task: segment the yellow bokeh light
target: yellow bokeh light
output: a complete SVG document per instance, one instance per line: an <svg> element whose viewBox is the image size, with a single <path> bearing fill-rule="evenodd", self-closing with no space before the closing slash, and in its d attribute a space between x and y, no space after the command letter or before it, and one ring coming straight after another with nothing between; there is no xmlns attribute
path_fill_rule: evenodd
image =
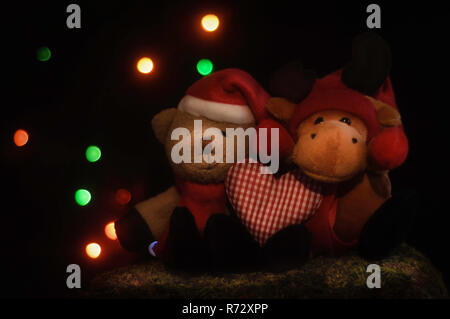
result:
<svg viewBox="0 0 450 319"><path fill-rule="evenodd" d="M201 21L202 26L206 31L211 32L215 31L218 28L219 24L219 19L216 15L212 14L208 14L203 17Z"/></svg>
<svg viewBox="0 0 450 319"><path fill-rule="evenodd" d="M105 227L105 233L108 238L112 240L116 240L117 239L117 235L116 234L114 222L109 222Z"/></svg>
<svg viewBox="0 0 450 319"><path fill-rule="evenodd" d="M154 66L153 62L150 58L146 57L144 57L140 59L137 64L137 68L139 72L146 74L150 73L153 70Z"/></svg>
<svg viewBox="0 0 450 319"><path fill-rule="evenodd" d="M86 252L89 257L94 259L99 257L99 256L101 252L101 247L99 244L95 243L91 243L86 246Z"/></svg>

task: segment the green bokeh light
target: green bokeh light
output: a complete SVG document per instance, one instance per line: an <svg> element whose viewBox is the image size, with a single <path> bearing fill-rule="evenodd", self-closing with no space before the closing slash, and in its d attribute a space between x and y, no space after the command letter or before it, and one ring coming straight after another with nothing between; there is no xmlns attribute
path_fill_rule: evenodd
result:
<svg viewBox="0 0 450 319"><path fill-rule="evenodd" d="M78 205L83 206L87 205L91 200L91 195L89 191L84 189L78 189L75 193L75 200Z"/></svg>
<svg viewBox="0 0 450 319"><path fill-rule="evenodd" d="M213 71L213 63L208 59L201 59L197 64L197 69L198 73L204 76L205 76L209 74Z"/></svg>
<svg viewBox="0 0 450 319"><path fill-rule="evenodd" d="M101 156L101 152L100 148L94 145L90 145L86 150L86 159L90 162L95 162L99 160Z"/></svg>
<svg viewBox="0 0 450 319"><path fill-rule="evenodd" d="M40 61L47 61L49 60L51 56L51 52L48 47L44 46L38 49L36 53L37 59Z"/></svg>

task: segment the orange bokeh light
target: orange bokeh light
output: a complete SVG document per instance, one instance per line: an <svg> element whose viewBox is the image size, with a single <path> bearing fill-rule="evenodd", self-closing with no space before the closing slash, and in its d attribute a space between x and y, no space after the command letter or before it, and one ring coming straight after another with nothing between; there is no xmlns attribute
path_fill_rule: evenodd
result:
<svg viewBox="0 0 450 319"><path fill-rule="evenodd" d="M205 31L210 32L216 31L219 25L219 19L216 15L212 14L208 14L203 17L201 21L202 26Z"/></svg>
<svg viewBox="0 0 450 319"><path fill-rule="evenodd" d="M115 195L115 199L118 204L122 205L126 205L131 199L131 194L128 190L124 189L120 189L116 191Z"/></svg>
<svg viewBox="0 0 450 319"><path fill-rule="evenodd" d="M144 57L140 59L137 64L137 68L139 72L146 74L150 73L153 69L154 68L154 64L152 60L151 59L147 57Z"/></svg>
<svg viewBox="0 0 450 319"><path fill-rule="evenodd" d="M110 222L105 226L104 230L107 237L112 240L116 240L117 239L117 235L116 234L114 222Z"/></svg>
<svg viewBox="0 0 450 319"><path fill-rule="evenodd" d="M91 258L95 259L99 257L101 253L101 247L99 244L95 243L91 243L86 246L86 254Z"/></svg>
<svg viewBox="0 0 450 319"><path fill-rule="evenodd" d="M14 135L14 143L19 147L24 146L28 141L29 137L28 133L24 130L22 129L20 129L16 131Z"/></svg>

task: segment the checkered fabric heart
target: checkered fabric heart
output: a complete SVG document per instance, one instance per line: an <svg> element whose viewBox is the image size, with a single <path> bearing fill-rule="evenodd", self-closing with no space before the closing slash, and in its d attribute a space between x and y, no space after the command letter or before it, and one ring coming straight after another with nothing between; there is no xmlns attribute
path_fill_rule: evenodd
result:
<svg viewBox="0 0 450 319"><path fill-rule="evenodd" d="M276 232L290 225L304 222L316 212L323 200L322 184L310 178L297 170L288 172L278 178L271 174L261 174L260 168L263 164L251 162L233 164L228 172L225 185L228 198L236 213L256 240L262 245Z"/></svg>

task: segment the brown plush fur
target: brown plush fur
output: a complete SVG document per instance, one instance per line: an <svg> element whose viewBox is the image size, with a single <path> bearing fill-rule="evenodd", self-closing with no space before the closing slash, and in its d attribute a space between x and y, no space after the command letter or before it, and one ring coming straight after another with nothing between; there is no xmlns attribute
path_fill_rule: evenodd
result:
<svg viewBox="0 0 450 319"><path fill-rule="evenodd" d="M366 96L372 103L376 110L377 120L379 124L385 127L388 127L399 126L403 123L401 123L401 118L400 114L396 109L381 101L368 96Z"/></svg>
<svg viewBox="0 0 450 319"><path fill-rule="evenodd" d="M301 123L297 129L297 139L291 155L289 161L301 168L304 173L317 180L330 183L338 183L338 205L334 229L337 235L341 240L350 242L358 238L363 227L367 221L373 214L391 195L391 186L387 171L373 171L368 164L367 156L369 147L366 142L367 129L364 123L355 116L338 110L329 110L315 113ZM383 102L368 97L375 108L380 125L385 127L401 125L401 120L398 111ZM293 114L291 105L277 98L276 101L272 98L266 107L269 112L276 117L281 116L281 121L286 122L289 118L283 115ZM350 120L350 125L340 121L344 117ZM316 122L319 117L323 119L320 123ZM273 112L278 108L284 109ZM356 138L356 143L351 139Z"/></svg>
<svg viewBox="0 0 450 319"><path fill-rule="evenodd" d="M178 203L180 196L174 186L172 186L166 191L139 203L135 207L136 209L141 215L147 224L149 228L155 239L158 239L162 235L166 228L168 224L168 219Z"/></svg>
<svg viewBox="0 0 450 319"><path fill-rule="evenodd" d="M168 159L176 176L180 177L185 180L203 184L220 183L224 181L227 171L232 165L232 163L226 163L226 141L224 136L223 151L223 163L208 163L204 162L200 163L194 163L194 146L193 142L194 134L194 120L202 120L202 127L203 131L209 128L217 128L224 132L226 131L226 128L237 128L241 127L245 129L249 127L255 126L255 124L250 124L246 125L216 122L200 116L194 116L181 111L175 112L164 143ZM171 132L178 127L186 128L190 131L191 139L191 163L173 163L171 159L171 151L174 145L180 141L178 140L171 140ZM237 153L237 143L235 143L235 156ZM211 142L209 141L204 141L205 145ZM160 124L155 123L157 127Z"/></svg>
<svg viewBox="0 0 450 319"><path fill-rule="evenodd" d="M240 127L244 129L255 126L255 124L239 125L212 121L203 117L190 115L175 108L171 108L162 111L155 116L152 120L152 128L156 137L165 147L167 157L176 176L189 181L203 184L220 183L224 181L226 174L232 163L225 163L226 151L226 142L224 136L224 163L181 163L177 164L172 162L171 157L171 151L173 146L180 141L175 140L171 140L171 134L173 130L180 127L187 128L193 139L194 120L202 120L202 127L203 131L211 127L215 127L223 131L227 128L236 128ZM180 196L173 185L166 191L137 204L136 208L147 224L155 239L159 239L162 234L169 224L170 217L174 209L178 204ZM237 141L235 138L235 156L237 153ZM193 157L193 144L191 143L192 148L191 153ZM210 140L203 142L206 144L210 143Z"/></svg>
<svg viewBox="0 0 450 319"><path fill-rule="evenodd" d="M266 108L269 112L271 114L276 118L281 121L286 122L291 118L296 108L296 104L289 101L283 98L274 97L270 99L269 99L266 104ZM284 104L281 107L280 104Z"/></svg>
<svg viewBox="0 0 450 319"><path fill-rule="evenodd" d="M173 122L175 116L178 111L176 108L170 108L162 111L154 116L151 122L152 128L155 135L158 140L161 144L165 143L171 126Z"/></svg>
<svg viewBox="0 0 450 319"><path fill-rule="evenodd" d="M382 175L373 175L367 172L363 172L362 177L358 177L352 182L351 189L338 197L338 203L334 228L336 234L341 240L350 242L358 238L363 227L367 221L372 215L390 196L390 189L383 189L381 195L377 190L387 184L390 185L389 179L386 173ZM340 185L341 192L349 185Z"/></svg>
<svg viewBox="0 0 450 319"><path fill-rule="evenodd" d="M314 114L302 122L298 128L297 133L298 138L291 157L293 162L299 167L308 175L317 180L325 182L340 182L348 180L364 170L366 166L366 158L367 150L366 143L367 129L360 119L350 114L339 111L329 110ZM344 117L351 121L351 126L341 121ZM318 119L322 119L322 122L315 124Z"/></svg>

